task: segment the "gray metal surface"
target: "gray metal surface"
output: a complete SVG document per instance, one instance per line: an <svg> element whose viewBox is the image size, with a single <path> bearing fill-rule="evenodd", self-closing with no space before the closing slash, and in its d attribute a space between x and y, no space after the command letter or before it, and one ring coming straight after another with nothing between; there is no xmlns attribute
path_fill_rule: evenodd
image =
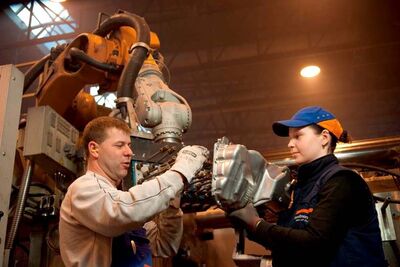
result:
<svg viewBox="0 0 400 267"><path fill-rule="evenodd" d="M21 72L12 65L0 66L0 179L1 183L0 190L0 211L4 212L0 220L0 264L7 267L8 257L4 255L4 249L7 225L8 214L10 197L14 162L16 148L18 124L19 122L24 76Z"/></svg>
<svg viewBox="0 0 400 267"><path fill-rule="evenodd" d="M156 142L176 142L178 143L182 141L182 134L189 129L192 122L192 113L189 105L184 98L169 88L167 84L163 80L163 75L157 66L144 63L136 81L135 86L137 97L135 100L135 109L138 120L142 126L151 128L151 130Z"/></svg>
<svg viewBox="0 0 400 267"><path fill-rule="evenodd" d="M382 202L377 202L375 206L377 211L379 223L379 225L381 232L382 241L392 241L396 240L396 233L394 227L393 217L392 212L390 205L389 204L386 208L382 209L382 206L385 204Z"/></svg>
<svg viewBox="0 0 400 267"><path fill-rule="evenodd" d="M259 152L252 150L248 150L245 146L237 144L230 144L228 138L222 137L214 146L213 174L212 185L212 193L215 197L217 202L222 208L235 209L245 206L248 202L252 202L256 206L272 201L277 202L278 205L283 205L287 207L290 197L285 189L291 178L290 177L289 169L285 167L280 167L276 165L268 163Z"/></svg>
<svg viewBox="0 0 400 267"><path fill-rule="evenodd" d="M224 208L231 208L235 209L243 207L252 200L252 191L256 183L255 178L252 173L249 155L248 151L245 146L229 144L229 140L224 137L217 141L214 146L213 172L212 183L212 193L215 197L218 204L219 205Z"/></svg>
<svg viewBox="0 0 400 267"><path fill-rule="evenodd" d="M48 106L41 106L28 109L27 123L25 131L24 150L24 156L32 159L45 170L50 174L52 174L60 170L61 166L65 171L76 173L77 167L73 159L74 154L72 150L74 150L78 141L79 133L73 126Z"/></svg>

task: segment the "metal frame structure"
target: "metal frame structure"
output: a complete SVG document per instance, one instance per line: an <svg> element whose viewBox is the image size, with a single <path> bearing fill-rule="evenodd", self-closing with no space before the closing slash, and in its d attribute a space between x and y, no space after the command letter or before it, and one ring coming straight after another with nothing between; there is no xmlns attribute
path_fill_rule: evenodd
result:
<svg viewBox="0 0 400 267"><path fill-rule="evenodd" d="M38 0L32 0L28 2L18 4L14 3L14 5L19 5L19 8L14 10L9 7L6 12L15 22L18 25L24 25L21 29L26 38L26 39L15 43L2 45L0 49L8 49L12 47L20 47L44 44L48 42L56 42L57 44L61 44L61 42L75 37L77 30L78 32L79 27L78 23L70 16L72 15L65 16L65 12L69 12L65 8L58 10L53 10L46 1ZM40 18L39 15L34 12L36 8L46 14L51 20L50 22L43 22L43 18ZM25 22L18 16L23 13L28 13L29 20L26 26Z"/></svg>
<svg viewBox="0 0 400 267"><path fill-rule="evenodd" d="M14 65L5 65L0 67L0 177L1 181L0 192L0 210L3 214L0 220L0 263L3 266L8 266L8 255L4 253L4 249L7 230L7 224L10 198L13 176L13 171L16 149L18 128L20 113L24 76Z"/></svg>

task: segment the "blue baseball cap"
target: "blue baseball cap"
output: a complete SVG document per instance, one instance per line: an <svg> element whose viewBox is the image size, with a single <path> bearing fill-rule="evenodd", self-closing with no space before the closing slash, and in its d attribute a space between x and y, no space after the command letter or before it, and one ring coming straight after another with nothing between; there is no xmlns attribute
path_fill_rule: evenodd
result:
<svg viewBox="0 0 400 267"><path fill-rule="evenodd" d="M285 120L274 122L272 126L274 133L279 136L289 136L289 128L298 128L307 126L312 124L316 124L326 129L336 136L338 140L343 132L343 129L339 122L333 114L326 110L318 106L310 106L302 109L297 112L293 116L290 120Z"/></svg>

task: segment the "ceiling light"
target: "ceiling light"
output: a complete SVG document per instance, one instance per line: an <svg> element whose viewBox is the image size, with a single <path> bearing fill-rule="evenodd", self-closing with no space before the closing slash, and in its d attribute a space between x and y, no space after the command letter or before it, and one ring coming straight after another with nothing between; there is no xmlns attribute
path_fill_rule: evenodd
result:
<svg viewBox="0 0 400 267"><path fill-rule="evenodd" d="M307 66L302 69L300 73L301 76L307 78L311 78L317 76L320 72L320 68L317 66Z"/></svg>

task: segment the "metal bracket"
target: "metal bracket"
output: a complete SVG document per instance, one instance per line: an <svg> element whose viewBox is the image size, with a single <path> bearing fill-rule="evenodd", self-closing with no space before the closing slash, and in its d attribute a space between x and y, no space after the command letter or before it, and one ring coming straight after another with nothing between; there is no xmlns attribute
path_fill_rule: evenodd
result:
<svg viewBox="0 0 400 267"><path fill-rule="evenodd" d="M18 126L21 105L24 80L24 74L12 65L0 66L0 167L0 175L1 179L0 194L0 209L4 218L0 220L0 266L8 266L8 262L9 254L4 248L7 230L8 213L11 191L13 173L13 169L16 149Z"/></svg>
<svg viewBox="0 0 400 267"><path fill-rule="evenodd" d="M385 198L387 199L383 202L379 202L375 204L375 209L376 207L381 233L382 241L391 241L396 240L396 234L395 232L393 220L391 208L389 204L390 198Z"/></svg>

